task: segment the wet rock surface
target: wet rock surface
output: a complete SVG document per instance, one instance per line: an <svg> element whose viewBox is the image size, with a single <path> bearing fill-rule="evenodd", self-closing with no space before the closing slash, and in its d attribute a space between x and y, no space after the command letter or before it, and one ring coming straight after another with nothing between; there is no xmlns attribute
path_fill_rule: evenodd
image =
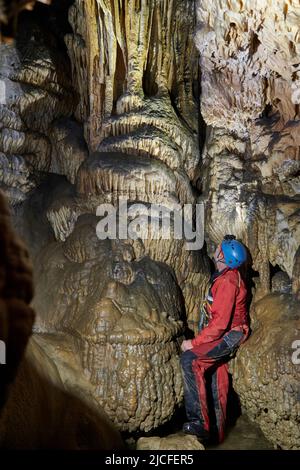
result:
<svg viewBox="0 0 300 470"><path fill-rule="evenodd" d="M81 384L82 395L77 391L68 392L62 381L57 368L57 362L48 357L36 336L31 337L35 314L30 304L33 294L33 271L27 248L15 233L12 226L9 210L3 195L0 190L0 235L1 243L0 298L0 338L1 342L0 395L0 449L39 449L43 448L78 449L118 449L123 447L121 436L98 404L90 400L88 404L85 396L89 394L89 383ZM80 381L77 376L76 382L79 386Z"/></svg>
<svg viewBox="0 0 300 470"><path fill-rule="evenodd" d="M254 304L252 309L253 327L252 335L240 349L235 360L231 362L234 387L239 396L243 408L251 419L259 424L267 439L284 449L299 449L300 438L299 429L299 413L300 409L299 392L299 365L297 361L296 352L300 331L300 305L291 294L270 294Z"/></svg>
<svg viewBox="0 0 300 470"><path fill-rule="evenodd" d="M269 440L283 448L300 448L299 419L298 366L292 363L292 343L299 338L299 305L297 301L299 294L299 246L300 242L299 189L299 47L297 39L299 18L299 6L297 1L264 1L254 4L232 0L216 2L197 1L197 25L196 44L200 54L202 99L201 112L208 127L203 152L203 197L207 202L206 223L207 235L214 244L220 243L224 233L235 233L250 250L252 267L257 273L251 301L256 302L251 312L253 334L241 348L233 365L234 386L249 417L258 423Z"/></svg>
<svg viewBox="0 0 300 470"><path fill-rule="evenodd" d="M37 294L35 298L35 307L39 312L39 318L35 326L36 333L46 335L43 344L54 360L59 355L64 356L63 336L74 354L69 359L79 375L83 374L93 387L94 398L101 404L119 429L132 431L139 428L147 431L171 418L175 405L182 400L182 381L179 360L179 348L178 339L183 335L183 324L180 319L183 314L183 299L172 270L165 264L155 262L145 256L139 258L132 245L119 242L97 239L94 217L80 216L73 232L63 244L56 242L43 250L38 259L43 260L37 271ZM64 382L68 383L73 380L63 368L59 370ZM53 335L53 345L48 347L46 341L52 342Z"/></svg>
<svg viewBox="0 0 300 470"><path fill-rule="evenodd" d="M1 130L4 178L8 162L15 162L14 151L32 153L25 180L32 181L17 198L16 190L21 187L17 165L11 163L11 178L3 182L23 228L23 205L42 187L44 204L32 209L31 219L42 220L51 230L42 239L37 231L25 234L30 246L34 247L36 290L35 304L38 314L35 331L37 341L58 367L64 383L70 391L77 388L77 380L64 360L66 356L80 377L91 385L94 397L106 410L121 430L150 429L167 421L182 398L182 380L178 356L179 348L178 339L183 333L183 322L193 325L197 320L199 303L204 293L209 275L208 257L199 250L187 251L184 240L165 240L163 236L109 241L98 241L95 223L89 223L100 203L116 204L119 197L126 197L129 203L159 203L165 208L196 202L195 184L199 176L200 144L197 82L199 74L197 54L193 39L194 2L130 2L126 11L118 4L76 0L71 6L68 2L52 5L46 18L37 7L32 16L22 16L21 23L26 29L20 29L16 44L10 46L9 71L3 62L7 90L17 86L16 94L2 107L3 123ZM44 145L42 152L31 152L32 131ZM53 174L61 176L61 184L51 184ZM12 63L17 46L20 50L19 62ZM16 126L19 133L11 135Z"/></svg>
<svg viewBox="0 0 300 470"><path fill-rule="evenodd" d="M0 44L0 185L13 207L15 225L28 242L35 264L37 322L33 341L58 371L52 379L89 405L100 403L121 431L152 430L169 420L182 400L182 379L178 360L179 346L185 325L196 333L200 303L205 293L210 272L208 256L226 233L235 233L249 248L249 262L256 275L252 283L252 335L232 363L234 385L245 411L274 445L284 449L299 448L299 372L291 358L293 341L299 339L300 250L299 123L299 6L297 1L265 0L258 2L194 0L133 0L129 2L61 0L45 10L37 5L33 13L21 13L15 44ZM169 209L198 202L205 203L205 248L188 252L185 239L149 235L146 210L152 202ZM101 203L116 205L120 196L128 199L130 209L136 203L143 203L140 236L103 242L97 239L95 213ZM163 216L157 215L151 223L162 222ZM254 436L249 445L261 446ZM133 214L128 224L138 218Z"/></svg>
<svg viewBox="0 0 300 470"><path fill-rule="evenodd" d="M293 290L297 292L297 276L293 276L293 267L299 263L297 251L300 242L299 221L299 158L298 154L299 140L299 53L297 40L299 17L298 1L261 1L254 6L249 2L242 2L235 0L215 2L197 1L197 25L196 44L200 53L202 99L201 111L208 128L203 156L204 192L207 202L207 231L210 238L216 243L220 242L224 234L234 232L250 249L254 269L260 273L262 294L270 292L270 274L269 263L277 265L293 279Z"/></svg>
<svg viewBox="0 0 300 470"><path fill-rule="evenodd" d="M32 332L32 327L34 322L35 314L30 305L33 295L33 280L32 265L27 248L13 230L9 208L2 192L0 190L0 248L1 258L0 281L0 332L1 348L0 389L0 411L5 404L7 397L9 387L15 378L20 363L24 355L25 349Z"/></svg>
<svg viewBox="0 0 300 470"><path fill-rule="evenodd" d="M206 443L205 446L194 436L185 435L178 428L174 434L163 433L158 436L142 437L136 439L132 437L125 439L126 448L132 450L208 450L270 450L274 449L274 444L267 440L260 428L259 425L253 422L246 415L242 415L236 418L234 422L230 423L226 430L224 442L220 444L212 443Z"/></svg>
<svg viewBox="0 0 300 470"><path fill-rule="evenodd" d="M204 450L204 447L198 440L195 436L189 436L182 434L172 434L165 437L160 438L160 437L139 438L136 446L136 450Z"/></svg>
<svg viewBox="0 0 300 470"><path fill-rule="evenodd" d="M206 446L206 450L269 450L274 449L274 445L269 441L267 439L261 431L259 426L250 421L246 415L241 415L237 420L234 426L231 426L228 430L227 428L225 439L223 443L216 445L210 445Z"/></svg>

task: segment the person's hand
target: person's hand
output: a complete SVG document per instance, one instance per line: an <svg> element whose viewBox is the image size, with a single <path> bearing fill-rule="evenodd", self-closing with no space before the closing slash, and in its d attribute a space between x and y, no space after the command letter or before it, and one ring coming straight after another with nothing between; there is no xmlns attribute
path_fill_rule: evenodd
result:
<svg viewBox="0 0 300 470"><path fill-rule="evenodd" d="M181 345L181 348L183 352L184 352L193 348L192 343L192 341L190 340L184 340Z"/></svg>

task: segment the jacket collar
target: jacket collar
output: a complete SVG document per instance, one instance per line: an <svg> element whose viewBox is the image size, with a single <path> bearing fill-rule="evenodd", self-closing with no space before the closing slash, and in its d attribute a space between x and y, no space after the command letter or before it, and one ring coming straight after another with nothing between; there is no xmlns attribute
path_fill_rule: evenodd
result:
<svg viewBox="0 0 300 470"><path fill-rule="evenodd" d="M230 269L227 265L223 270L219 271L215 271L211 276L211 282L214 282L217 278L221 276L230 270Z"/></svg>

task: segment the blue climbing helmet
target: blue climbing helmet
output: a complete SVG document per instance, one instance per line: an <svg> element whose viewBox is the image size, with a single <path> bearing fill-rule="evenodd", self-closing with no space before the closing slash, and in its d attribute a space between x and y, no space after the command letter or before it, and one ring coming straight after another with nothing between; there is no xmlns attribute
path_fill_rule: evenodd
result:
<svg viewBox="0 0 300 470"><path fill-rule="evenodd" d="M221 248L223 253L225 263L228 267L232 269L240 267L247 259L247 252L245 246L240 242L236 240L234 235L225 235L225 236L221 244Z"/></svg>

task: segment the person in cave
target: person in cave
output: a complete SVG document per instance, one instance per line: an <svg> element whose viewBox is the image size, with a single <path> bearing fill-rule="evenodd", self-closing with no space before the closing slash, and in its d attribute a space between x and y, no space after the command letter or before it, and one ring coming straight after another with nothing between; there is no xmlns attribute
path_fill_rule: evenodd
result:
<svg viewBox="0 0 300 470"><path fill-rule="evenodd" d="M247 258L247 252L245 246L232 235L226 235L214 254L213 259L216 269L211 277L209 291L201 310L198 335L193 340L185 340L182 344L181 365L183 373L185 406L188 421L183 426L183 433L195 435L202 440L209 440L211 436L207 389L207 373L210 371L212 399L216 423L217 439L221 443L224 439L227 399L229 387L228 360L233 356L240 344L246 340L249 334L249 326L247 310L247 289L238 268L244 264Z"/></svg>

